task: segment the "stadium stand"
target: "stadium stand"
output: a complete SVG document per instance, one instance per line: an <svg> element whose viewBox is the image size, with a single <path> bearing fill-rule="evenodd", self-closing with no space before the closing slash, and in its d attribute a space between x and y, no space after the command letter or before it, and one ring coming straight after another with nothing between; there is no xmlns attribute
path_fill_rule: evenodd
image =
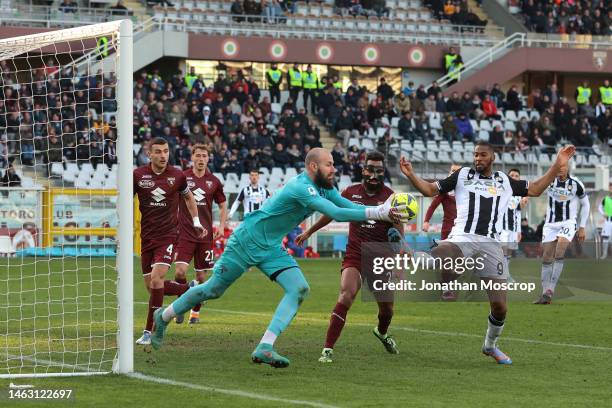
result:
<svg viewBox="0 0 612 408"><path fill-rule="evenodd" d="M612 7L610 2L605 0L593 1L578 0L574 1L553 1L547 2L532 0L509 0L508 5L510 12L521 15L525 25L530 30L538 33L555 34L612 36Z"/></svg>

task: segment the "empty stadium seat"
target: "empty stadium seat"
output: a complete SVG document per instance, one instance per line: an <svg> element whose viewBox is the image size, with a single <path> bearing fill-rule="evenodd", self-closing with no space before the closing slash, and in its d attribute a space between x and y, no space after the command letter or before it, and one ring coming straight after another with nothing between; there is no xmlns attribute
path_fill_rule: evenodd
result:
<svg viewBox="0 0 612 408"><path fill-rule="evenodd" d="M60 177L64 174L64 168L62 163L54 162L51 166L51 175L57 176L61 176Z"/></svg>
<svg viewBox="0 0 612 408"><path fill-rule="evenodd" d="M481 129L478 133L478 139L484 141L488 141L489 139L489 133L487 130L483 130ZM484 120L483 122L485 122Z"/></svg>
<svg viewBox="0 0 612 408"><path fill-rule="evenodd" d="M505 112L505 117L507 121L517 122L518 120L518 118L516 114L513 110L509 110Z"/></svg>

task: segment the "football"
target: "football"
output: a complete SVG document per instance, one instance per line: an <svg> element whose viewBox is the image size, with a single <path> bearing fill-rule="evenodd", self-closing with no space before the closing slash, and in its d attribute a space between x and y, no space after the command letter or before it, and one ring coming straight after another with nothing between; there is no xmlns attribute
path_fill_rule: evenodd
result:
<svg viewBox="0 0 612 408"><path fill-rule="evenodd" d="M405 205L406 207L404 211L406 212L410 220L414 219L418 213L418 203L415 197L408 193L396 193L392 199L391 204L393 207L397 207L401 205Z"/></svg>

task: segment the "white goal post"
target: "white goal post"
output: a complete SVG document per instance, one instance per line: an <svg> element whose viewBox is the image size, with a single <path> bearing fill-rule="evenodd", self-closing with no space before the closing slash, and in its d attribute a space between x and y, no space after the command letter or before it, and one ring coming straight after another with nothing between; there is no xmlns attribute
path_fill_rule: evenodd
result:
<svg viewBox="0 0 612 408"><path fill-rule="evenodd" d="M17 174L21 184L0 187L0 353L0 378L74 376L133 372L133 289L134 235L132 174L133 166L133 28L129 19L0 40L0 176Z"/></svg>

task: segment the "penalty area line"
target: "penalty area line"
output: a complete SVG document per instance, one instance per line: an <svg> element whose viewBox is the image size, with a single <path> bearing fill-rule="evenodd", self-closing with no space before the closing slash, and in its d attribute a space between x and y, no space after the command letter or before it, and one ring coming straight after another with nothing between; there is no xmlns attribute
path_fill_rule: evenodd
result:
<svg viewBox="0 0 612 408"><path fill-rule="evenodd" d="M263 394L248 392L235 389L226 389L183 382L143 374L138 372L133 373L127 374L127 377L150 382L167 385L182 387L200 391L217 393L227 395L272 402L277 402L285 404L306 406L318 408L339 408L332 405L316 402L301 400L286 399Z"/></svg>
<svg viewBox="0 0 612 408"><path fill-rule="evenodd" d="M612 347L566 343L555 342L540 340L509 337L500 337L504 341L517 342L529 344L544 345L561 347L576 348L588 350L596 350L610 352L612 351ZM482 335L468 333L441 331L415 328L398 326L392 326L393 329L417 333L433 335L438 335L454 337L482 338ZM271 318L271 314L256 312L239 311L204 307L203 311L207 310L213 312L225 314L247 315ZM298 317L295 319L306 321L321 323L328 323L330 320L304 317ZM372 324L350 322L350 325L360 327L372 327ZM137 304L144 304L148 305L148 302L134 302Z"/></svg>

